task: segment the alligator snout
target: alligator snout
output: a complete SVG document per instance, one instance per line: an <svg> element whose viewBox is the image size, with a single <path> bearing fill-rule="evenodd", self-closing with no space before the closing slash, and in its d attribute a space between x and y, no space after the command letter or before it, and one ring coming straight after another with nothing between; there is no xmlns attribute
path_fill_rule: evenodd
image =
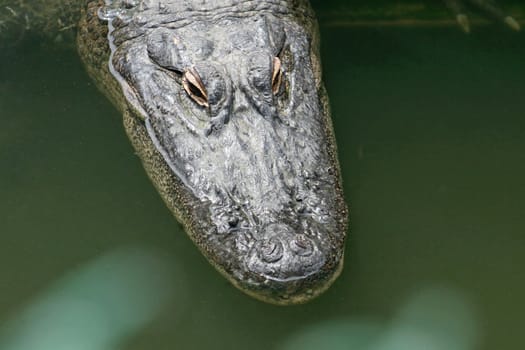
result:
<svg viewBox="0 0 525 350"><path fill-rule="evenodd" d="M265 231L264 238L257 241L254 245L248 256L247 263L247 269L251 272L263 276L270 280L283 281L305 278L318 271L325 261L324 255L319 249L317 245L313 239L302 233L294 232L290 227L280 224L273 224L266 227Z"/></svg>
<svg viewBox="0 0 525 350"><path fill-rule="evenodd" d="M310 299L315 294L320 292L312 281L329 280L337 275L342 264L342 256L334 262L334 252L326 251L326 246L315 237L323 234L321 233L316 235L303 232L300 228L295 230L284 224L271 224L261 231L261 238L254 243L246 258L246 271L251 276L249 280L260 286L264 286L264 291L267 299L279 304L291 302L295 303Z"/></svg>

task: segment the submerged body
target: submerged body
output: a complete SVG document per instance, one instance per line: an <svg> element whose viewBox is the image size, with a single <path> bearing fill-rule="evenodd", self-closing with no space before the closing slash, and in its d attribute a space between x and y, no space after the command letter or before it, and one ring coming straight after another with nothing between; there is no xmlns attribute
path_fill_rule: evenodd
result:
<svg viewBox="0 0 525 350"><path fill-rule="evenodd" d="M305 302L324 291L338 275L342 267L347 218L327 98L321 79L318 32L313 12L306 1L163 1L141 1L132 6L128 2L90 3L79 37L80 52L94 78L104 76L99 85L122 111L127 132L150 177L167 204L208 260L235 285L250 295L271 303L284 304ZM93 54L91 35L99 35L108 28L108 40L106 55Z"/></svg>

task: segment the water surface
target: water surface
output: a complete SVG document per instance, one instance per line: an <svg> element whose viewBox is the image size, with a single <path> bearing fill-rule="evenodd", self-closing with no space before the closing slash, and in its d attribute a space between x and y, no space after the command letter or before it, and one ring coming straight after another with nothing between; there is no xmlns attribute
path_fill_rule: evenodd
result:
<svg viewBox="0 0 525 350"><path fill-rule="evenodd" d="M124 133L119 114L93 86L74 52L49 49L34 40L0 54L0 299L0 340L6 329L33 329L19 319L35 306L55 300L51 295L106 286L108 273L92 273L94 266L121 275L119 270L97 262L126 246L162 260L159 276L169 279L170 298L163 296L161 311L122 331L111 347L123 349L317 349L322 346L332 349L422 349L508 349L520 347L524 312L525 220L525 99L525 35L483 26L467 37L456 29L386 28L345 28L326 25L322 27L324 77L330 94L347 199L352 213L344 272L331 289L315 301L301 307L276 307L253 300L232 287L201 256L168 211L147 178ZM150 305L141 298L158 298L159 286L137 272L135 262L126 271L133 278L152 286L126 307L130 319ZM90 293L115 293L107 308L127 298L131 289L126 286ZM84 325L81 312L70 321L82 330L95 329ZM146 265L146 275L155 275L156 265ZM49 313L61 313L59 306L46 309ZM51 322L39 322L52 329Z"/></svg>

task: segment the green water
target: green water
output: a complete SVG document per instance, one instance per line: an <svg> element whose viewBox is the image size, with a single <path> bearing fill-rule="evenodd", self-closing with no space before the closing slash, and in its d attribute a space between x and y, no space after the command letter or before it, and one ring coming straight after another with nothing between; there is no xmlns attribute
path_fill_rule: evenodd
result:
<svg viewBox="0 0 525 350"><path fill-rule="evenodd" d="M33 42L0 53L0 343L18 335L43 350L63 348L49 344L63 336L69 339L64 349L367 349L458 349L514 349L522 347L525 282L525 54L524 35L491 27L480 28L468 37L456 29L350 29L322 26L324 77L330 94L347 199L352 211L344 272L331 289L310 304L293 307L278 307L255 301L235 289L206 262L175 221L148 180L123 131L119 114L92 85L74 52L49 50ZM79 345L80 340L110 339L100 347ZM89 305L73 313L64 298ZM7 350L24 349L23 345L3 345Z"/></svg>

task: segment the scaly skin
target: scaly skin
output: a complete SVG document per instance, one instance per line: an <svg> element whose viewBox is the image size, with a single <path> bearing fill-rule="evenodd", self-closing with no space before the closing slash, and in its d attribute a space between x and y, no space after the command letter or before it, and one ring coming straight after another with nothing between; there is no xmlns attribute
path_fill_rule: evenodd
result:
<svg viewBox="0 0 525 350"><path fill-rule="evenodd" d="M295 75L290 62L288 76L302 89L311 89L309 95L284 83L281 96L299 94L290 98L296 108L287 112L277 105L279 96L274 96L267 109L239 97L240 89L248 89L245 98L253 98L254 90L240 81L224 94L234 102L220 110L226 120L219 126L215 120L212 128L204 133L183 131L188 136L189 148L160 126L155 136L146 124L157 117L162 123L167 117L184 118L186 112L177 111L164 116L147 104L161 96L180 96L187 101L173 101L165 106L168 110L190 102L189 109L206 116L212 112L194 104L182 89L180 82L174 84L165 76L151 77L161 69L153 59L140 56L149 41L160 40L163 45L172 41L157 38L159 25L151 25L152 29L132 29L131 39L126 39L127 26L121 23L116 36L109 38L116 43L111 64L123 74L109 72L107 63L111 52L108 43L101 40L107 36L107 24L97 18L97 12L103 1L92 1L83 12L78 38L79 51L88 71L99 87L122 112L126 131L149 176L169 208L183 225L190 237L213 265L236 286L248 294L267 302L278 304L293 304L306 302L323 292L339 274L342 267L347 214L344 202L327 97L321 81L316 21L306 15L302 17L295 11L275 18L271 1L259 30L264 31L269 20L279 27L281 20L285 23L288 34L295 43L304 40L305 47L290 43L274 52L282 51L283 68L287 61L308 59L299 65L309 68ZM213 152L212 138L217 138L221 144L233 142L232 149L214 154L216 161L210 172L192 178L181 176L166 151L185 153L202 147L206 153ZM227 60L220 62L211 60L191 61L183 70L197 64L205 67L225 65L243 66L245 62L234 51ZM201 25L216 33L214 22L239 17L226 14L208 21L202 20ZM275 166L287 173L286 184L272 178L270 170ZM222 225L222 220L235 207L239 208L235 225ZM251 23L261 13L249 9L242 12ZM256 49L261 51L254 59L264 56L263 52L274 39L263 43ZM306 143L304 151L290 151L301 139ZM294 198L300 194L305 198L300 213ZM304 129L288 125L287 119L294 119L303 124ZM159 82L172 85L168 92L158 87ZM312 14L307 4L301 3L300 11ZM236 142L235 135L246 133L248 138ZM267 188L259 186L259 182L276 182ZM259 124L256 128L244 125L245 120ZM286 134L285 138L271 135L274 131ZM228 167L222 166L234 155L235 159ZM268 108L276 108L278 114L271 116ZM257 154L257 149L265 149L269 154ZM205 165L196 162L196 173ZM222 172L231 181L219 180ZM234 22L231 29L234 36L238 33ZM185 160L184 165L196 159L192 156ZM173 35L182 37L184 33L176 30ZM221 50L218 37L215 50ZM234 112L243 107L242 116ZM176 130L185 130L182 122ZM134 30L144 31L136 37ZM224 75L228 82L234 76ZM260 161L251 161L251 157L258 157ZM193 38L186 38L189 47ZM161 143L157 137L168 138ZM268 74L263 80L272 79ZM269 259L264 253L273 254Z"/></svg>

